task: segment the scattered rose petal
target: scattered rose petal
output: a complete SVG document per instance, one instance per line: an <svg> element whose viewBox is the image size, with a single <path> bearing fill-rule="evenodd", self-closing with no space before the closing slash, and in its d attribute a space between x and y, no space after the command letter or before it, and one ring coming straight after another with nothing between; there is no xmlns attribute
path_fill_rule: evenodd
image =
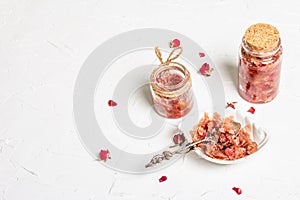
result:
<svg viewBox="0 0 300 200"><path fill-rule="evenodd" d="M179 133L173 136L173 142L177 145L181 146L186 140L186 139L183 133L179 134L181 133Z"/></svg>
<svg viewBox="0 0 300 200"><path fill-rule="evenodd" d="M213 71L213 67L212 69L208 63L204 63L201 67L199 71L202 75L206 76L210 76L212 71Z"/></svg>
<svg viewBox="0 0 300 200"><path fill-rule="evenodd" d="M117 106L117 103L115 101L111 100L109 100L108 103L109 106L112 107Z"/></svg>
<svg viewBox="0 0 300 200"><path fill-rule="evenodd" d="M180 40L178 39L173 39L170 43L170 45L169 43L170 48L176 48L180 46Z"/></svg>
<svg viewBox="0 0 300 200"><path fill-rule="evenodd" d="M238 195L242 194L242 190L240 188L234 187L231 189L234 190Z"/></svg>
<svg viewBox="0 0 300 200"><path fill-rule="evenodd" d="M199 57L205 57L205 53L201 52L199 53Z"/></svg>
<svg viewBox="0 0 300 200"><path fill-rule="evenodd" d="M249 113L254 114L255 110L255 108L254 107L250 107L248 111L246 112L251 112Z"/></svg>
<svg viewBox="0 0 300 200"><path fill-rule="evenodd" d="M162 176L159 180L159 182L163 182L167 180L167 176Z"/></svg>
<svg viewBox="0 0 300 200"><path fill-rule="evenodd" d="M238 102L233 102L229 103L227 102L226 108L231 107L233 109L235 109L234 103L235 104Z"/></svg>
<svg viewBox="0 0 300 200"><path fill-rule="evenodd" d="M101 150L99 154L100 161L101 160L106 161L108 161L106 160L111 158L110 155L110 154L108 150Z"/></svg>

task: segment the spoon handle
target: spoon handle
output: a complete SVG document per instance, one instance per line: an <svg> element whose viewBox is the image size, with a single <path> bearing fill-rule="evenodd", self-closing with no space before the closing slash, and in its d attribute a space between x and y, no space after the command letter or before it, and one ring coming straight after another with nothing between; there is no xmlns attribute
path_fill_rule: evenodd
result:
<svg viewBox="0 0 300 200"><path fill-rule="evenodd" d="M150 161L149 163L145 165L146 168L151 167L162 162L164 160L169 160L176 154L184 154L188 153L193 150L196 145L203 142L213 142L215 141L208 137L198 141L191 143L187 143L186 146L180 148L176 150L171 152L172 151L163 151L162 154L155 155Z"/></svg>

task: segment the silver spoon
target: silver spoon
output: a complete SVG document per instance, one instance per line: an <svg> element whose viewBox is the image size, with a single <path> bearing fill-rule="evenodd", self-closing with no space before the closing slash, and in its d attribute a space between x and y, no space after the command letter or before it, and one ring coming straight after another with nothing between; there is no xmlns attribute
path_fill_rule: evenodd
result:
<svg viewBox="0 0 300 200"><path fill-rule="evenodd" d="M216 143L217 141L216 134L216 130L214 129L213 128L212 132L207 135L204 139L191 143L187 143L186 146L183 147L171 152L172 151L166 151L162 152L162 154L155 155L150 161L149 163L145 165L145 168L151 167L162 162L164 160L169 160L176 154L183 154L188 153L193 150L197 144L204 143Z"/></svg>

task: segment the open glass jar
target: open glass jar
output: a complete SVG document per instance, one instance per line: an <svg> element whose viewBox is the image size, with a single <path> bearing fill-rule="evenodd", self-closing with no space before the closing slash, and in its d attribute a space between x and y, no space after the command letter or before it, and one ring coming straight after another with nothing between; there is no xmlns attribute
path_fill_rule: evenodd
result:
<svg viewBox="0 0 300 200"><path fill-rule="evenodd" d="M282 48L281 41L278 30L275 27L268 24L260 23L251 26L247 29L243 38L239 54L239 78L238 76L239 85L238 90L241 97L252 103L266 103L274 99L277 95L279 87L282 58Z"/></svg>
<svg viewBox="0 0 300 200"><path fill-rule="evenodd" d="M170 64L162 64L157 67L152 73L150 77L150 86L154 107L158 114L164 117L173 119L182 117L186 115L192 109L193 103L193 96L191 88L192 84L189 71L185 67L181 65L169 63Z"/></svg>

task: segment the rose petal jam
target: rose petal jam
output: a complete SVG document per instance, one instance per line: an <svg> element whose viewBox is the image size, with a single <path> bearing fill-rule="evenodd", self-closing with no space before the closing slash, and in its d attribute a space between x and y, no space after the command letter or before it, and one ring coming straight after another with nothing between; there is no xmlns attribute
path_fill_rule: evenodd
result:
<svg viewBox="0 0 300 200"><path fill-rule="evenodd" d="M161 65L156 68L152 73L150 77L150 87L152 95L153 103L155 109L158 114L164 117L173 119L182 117L189 113L192 108L193 104L193 96L191 88L192 85L189 71L183 66L170 64L172 65Z"/></svg>
<svg viewBox="0 0 300 200"><path fill-rule="evenodd" d="M249 102L254 103L266 103L272 100L277 96L279 87L282 58L282 46L278 30L274 26L267 24L259 23L251 26L247 29L243 38L239 54L239 64L238 68L239 72L238 83L238 89L240 96Z"/></svg>

